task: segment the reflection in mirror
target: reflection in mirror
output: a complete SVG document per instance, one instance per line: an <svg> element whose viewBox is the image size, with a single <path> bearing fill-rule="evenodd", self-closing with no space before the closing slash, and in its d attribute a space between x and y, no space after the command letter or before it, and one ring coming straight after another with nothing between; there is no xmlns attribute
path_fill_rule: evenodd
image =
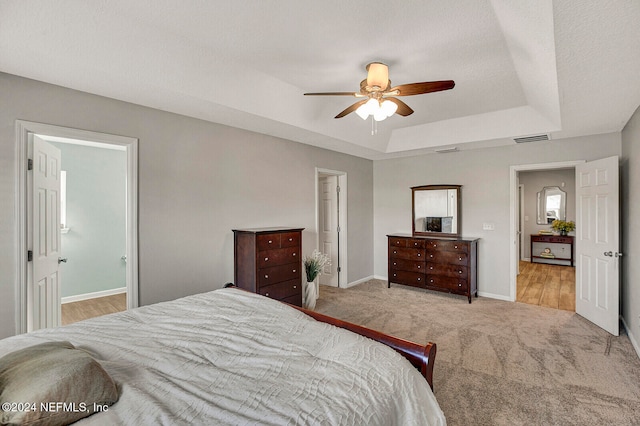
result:
<svg viewBox="0 0 640 426"><path fill-rule="evenodd" d="M412 227L414 235L437 233L442 236L460 236L460 185L426 185L428 186L412 187L413 201L413 222Z"/></svg>
<svg viewBox="0 0 640 426"><path fill-rule="evenodd" d="M537 193L537 225L544 225L551 224L555 219L566 220L566 192L556 186L551 186L547 187L544 187L542 191Z"/></svg>

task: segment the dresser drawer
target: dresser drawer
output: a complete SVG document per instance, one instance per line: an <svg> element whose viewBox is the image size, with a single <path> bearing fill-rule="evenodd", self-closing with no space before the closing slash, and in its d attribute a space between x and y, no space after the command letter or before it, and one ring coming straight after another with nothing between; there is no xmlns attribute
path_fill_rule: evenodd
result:
<svg viewBox="0 0 640 426"><path fill-rule="evenodd" d="M299 248L297 247L291 247L280 249L276 249L258 252L258 268L262 269L263 268L292 263L301 263Z"/></svg>
<svg viewBox="0 0 640 426"><path fill-rule="evenodd" d="M397 258L393 258L390 262L390 267L392 271L401 271L420 272L424 273L426 265L425 261L418 261L406 259Z"/></svg>
<svg viewBox="0 0 640 426"><path fill-rule="evenodd" d="M300 233L296 232L292 232L290 233L283 233L281 234L280 243L280 247L284 248L289 247L296 247L300 245Z"/></svg>
<svg viewBox="0 0 640 426"><path fill-rule="evenodd" d="M422 273L411 272L405 271L392 271L390 275L389 280L391 282L407 285L421 287L425 287L425 275Z"/></svg>
<svg viewBox="0 0 640 426"><path fill-rule="evenodd" d="M281 300L294 295L301 294L301 283L300 279L294 279L292 280L286 281L266 286L261 286L258 292L263 295L274 299Z"/></svg>
<svg viewBox="0 0 640 426"><path fill-rule="evenodd" d="M408 238L395 238L389 237L389 247L407 247Z"/></svg>
<svg viewBox="0 0 640 426"><path fill-rule="evenodd" d="M455 277L466 278L468 273L467 267L463 266L427 262L426 267L426 272L429 274L436 274L448 277Z"/></svg>
<svg viewBox="0 0 640 426"><path fill-rule="evenodd" d="M296 279L300 279L301 275L301 265L296 263L297 264L290 264L261 269L258 270L258 283L260 287L269 285L284 281Z"/></svg>
<svg viewBox="0 0 640 426"><path fill-rule="evenodd" d="M427 261L432 262L449 264L460 265L464 266L468 265L468 254L463 252L442 251L438 251L432 250L427 249L426 253L426 257Z"/></svg>
<svg viewBox="0 0 640 426"><path fill-rule="evenodd" d="M468 290L468 283L466 279L461 278L449 277L438 275L434 275L428 274L426 277L426 286L431 287L443 288L451 291L462 292L466 293Z"/></svg>
<svg viewBox="0 0 640 426"><path fill-rule="evenodd" d="M464 242L454 241L432 240L428 240L426 246L428 249L432 249L440 251L444 251L461 252L468 253L468 244Z"/></svg>
<svg viewBox="0 0 640 426"><path fill-rule="evenodd" d="M407 248L397 247L389 247L389 256L392 258L396 258L414 260L425 260L425 253L426 253L424 249Z"/></svg>
<svg viewBox="0 0 640 426"><path fill-rule="evenodd" d="M280 300L283 302L298 306L302 306L302 294L301 292L297 294Z"/></svg>
<svg viewBox="0 0 640 426"><path fill-rule="evenodd" d="M281 233L272 234L256 235L256 245L259 251L262 251L274 249L278 249L281 247L280 243L281 237Z"/></svg>

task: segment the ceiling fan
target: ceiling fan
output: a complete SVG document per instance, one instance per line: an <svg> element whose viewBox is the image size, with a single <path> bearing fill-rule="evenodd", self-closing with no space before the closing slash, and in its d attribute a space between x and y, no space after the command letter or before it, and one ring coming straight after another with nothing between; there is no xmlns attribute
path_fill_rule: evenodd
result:
<svg viewBox="0 0 640 426"><path fill-rule="evenodd" d="M388 75L388 66L380 62L371 62L366 67L368 77L360 82L360 92L337 92L305 93L306 96L352 96L363 99L350 106L334 117L341 118L354 111L363 119L367 119L371 114L376 121L380 121L396 113L402 116L408 116L414 112L408 105L395 97L424 94L452 89L455 85L454 81L450 80L414 83L406 84L392 87Z"/></svg>

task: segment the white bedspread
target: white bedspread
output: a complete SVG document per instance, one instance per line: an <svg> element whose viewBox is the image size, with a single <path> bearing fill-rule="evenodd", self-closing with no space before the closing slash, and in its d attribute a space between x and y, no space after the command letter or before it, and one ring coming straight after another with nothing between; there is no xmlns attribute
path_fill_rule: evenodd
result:
<svg viewBox="0 0 640 426"><path fill-rule="evenodd" d="M89 350L121 388L120 400L106 412L96 414L79 422L83 425L123 424L140 425L248 425L252 424L285 425L445 425L445 419L426 381L410 363L390 348L355 334L312 319L298 311L276 301L235 289L223 289L94 319L62 327L13 337L0 341L0 356L24 347L50 340L67 340L78 347Z"/></svg>

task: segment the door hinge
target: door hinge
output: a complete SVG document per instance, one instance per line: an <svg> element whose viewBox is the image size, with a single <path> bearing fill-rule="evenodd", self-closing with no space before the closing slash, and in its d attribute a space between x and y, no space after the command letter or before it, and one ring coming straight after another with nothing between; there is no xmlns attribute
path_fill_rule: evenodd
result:
<svg viewBox="0 0 640 426"><path fill-rule="evenodd" d="M337 193L340 193L340 186L338 185L337 184L336 189Z"/></svg>
<svg viewBox="0 0 640 426"><path fill-rule="evenodd" d="M337 227L337 232L340 233L341 229L340 230L340 226Z"/></svg>
<svg viewBox="0 0 640 426"><path fill-rule="evenodd" d="M27 255L27 260L28 262L33 261L33 252L32 250L28 250Z"/></svg>
<svg viewBox="0 0 640 426"><path fill-rule="evenodd" d="M27 168L27 170L33 170L33 161L32 159L28 159Z"/></svg>
<svg viewBox="0 0 640 426"><path fill-rule="evenodd" d="M341 267L337 267L337 272L341 272Z"/></svg>

